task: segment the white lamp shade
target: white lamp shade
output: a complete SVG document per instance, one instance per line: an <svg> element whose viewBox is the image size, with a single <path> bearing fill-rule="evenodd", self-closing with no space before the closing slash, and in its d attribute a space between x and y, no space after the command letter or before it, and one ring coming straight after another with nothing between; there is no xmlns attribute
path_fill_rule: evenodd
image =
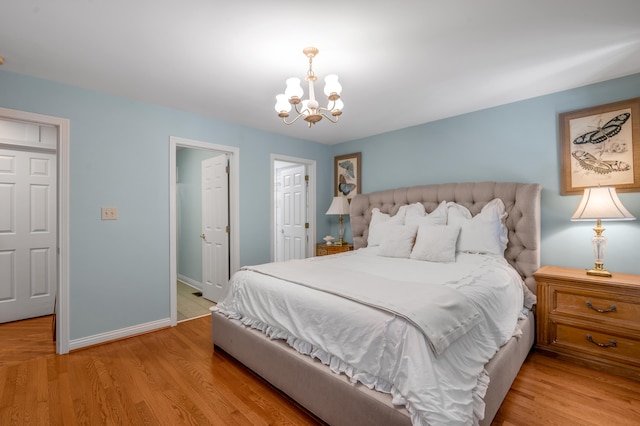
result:
<svg viewBox="0 0 640 426"><path fill-rule="evenodd" d="M338 81L338 76L334 74L330 74L325 77L325 83L324 92L327 97L332 93L341 94L342 88L341 84Z"/></svg>
<svg viewBox="0 0 640 426"><path fill-rule="evenodd" d="M288 100L294 97L301 98L304 92L300 84L300 79L296 77L292 77L286 80L286 85L285 94Z"/></svg>
<svg viewBox="0 0 640 426"><path fill-rule="evenodd" d="M618 197L614 187L595 187L591 188L586 188L583 196L578 207L572 217L571 221L592 220L635 220L635 218L622 204Z"/></svg>
<svg viewBox="0 0 640 426"><path fill-rule="evenodd" d="M291 105L288 100L286 95L284 94L280 94L276 96L276 98L275 110L279 113L283 111L289 112L291 109Z"/></svg>
<svg viewBox="0 0 640 426"><path fill-rule="evenodd" d="M349 203L347 197L334 197L330 206L326 213L328 215L344 215L349 214Z"/></svg>

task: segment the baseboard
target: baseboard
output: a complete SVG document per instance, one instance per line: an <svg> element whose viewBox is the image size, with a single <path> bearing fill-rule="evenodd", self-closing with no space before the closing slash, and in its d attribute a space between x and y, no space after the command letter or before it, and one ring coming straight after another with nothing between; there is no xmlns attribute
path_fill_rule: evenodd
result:
<svg viewBox="0 0 640 426"><path fill-rule="evenodd" d="M178 274L178 281L182 282L182 283L191 287L192 287L197 290L202 291L203 287L202 283L199 282L183 275Z"/></svg>
<svg viewBox="0 0 640 426"><path fill-rule="evenodd" d="M171 326L170 318L159 320L121 329L69 341L69 350L74 350L86 347L109 342L157 330Z"/></svg>

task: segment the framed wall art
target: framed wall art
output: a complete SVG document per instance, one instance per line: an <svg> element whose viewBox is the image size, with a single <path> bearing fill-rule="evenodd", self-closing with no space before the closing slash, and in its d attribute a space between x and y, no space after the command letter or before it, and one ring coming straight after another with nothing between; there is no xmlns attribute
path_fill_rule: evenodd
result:
<svg viewBox="0 0 640 426"><path fill-rule="evenodd" d="M344 196L350 199L361 192L361 152L349 154L334 157L334 196Z"/></svg>
<svg viewBox="0 0 640 426"><path fill-rule="evenodd" d="M618 192L640 191L640 97L627 100L565 113L559 114L561 172L561 195L582 194L587 187L602 186L614 186Z"/></svg>

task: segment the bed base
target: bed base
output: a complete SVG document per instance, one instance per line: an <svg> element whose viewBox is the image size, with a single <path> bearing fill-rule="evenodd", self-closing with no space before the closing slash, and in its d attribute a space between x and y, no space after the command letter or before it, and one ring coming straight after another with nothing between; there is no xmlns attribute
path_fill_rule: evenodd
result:
<svg viewBox="0 0 640 426"><path fill-rule="evenodd" d="M405 408L392 405L391 395L371 390L361 384L352 384L344 374L335 374L328 367L306 355L300 354L283 341L270 339L260 331L247 327L216 312L212 312L212 335L214 346L226 352L325 422L333 426L350 425L411 426L411 420ZM519 322L524 334L518 339L512 338L485 367L491 379L485 398L485 417L480 425L490 425L528 353L533 345L535 333L533 313L528 318Z"/></svg>

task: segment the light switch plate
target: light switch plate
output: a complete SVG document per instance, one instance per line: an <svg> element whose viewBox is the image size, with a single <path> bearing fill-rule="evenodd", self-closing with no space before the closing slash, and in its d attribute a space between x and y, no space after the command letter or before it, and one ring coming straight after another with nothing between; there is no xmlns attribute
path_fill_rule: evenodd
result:
<svg viewBox="0 0 640 426"><path fill-rule="evenodd" d="M102 207L101 212L101 219L104 220L117 220L118 218L118 211L117 207Z"/></svg>

